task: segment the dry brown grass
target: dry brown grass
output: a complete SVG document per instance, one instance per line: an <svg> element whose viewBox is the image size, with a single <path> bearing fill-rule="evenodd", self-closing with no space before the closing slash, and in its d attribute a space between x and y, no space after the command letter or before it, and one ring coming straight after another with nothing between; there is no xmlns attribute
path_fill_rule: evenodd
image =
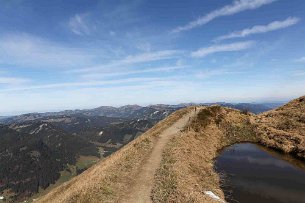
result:
<svg viewBox="0 0 305 203"><path fill-rule="evenodd" d="M305 159L305 100L305 96L303 96L290 102L287 104L277 109L261 114L256 117L256 121L258 128L258 132L261 138L260 142L264 145L274 148L278 149L286 153L290 153L300 158Z"/></svg>
<svg viewBox="0 0 305 203"><path fill-rule="evenodd" d="M163 160L156 176L156 180L152 198L156 202L212 202L215 201L204 195L204 191L212 191L224 200L224 195L220 188L221 180L218 174L214 171L213 166L214 159L218 156L219 150L227 146L240 142L258 142L264 145L281 150L286 153L292 153L299 157L305 158L305 148L304 144L305 132L305 97L301 97L275 110L264 113L257 116L253 114L241 112L233 109L218 106L206 107L201 111L191 125L192 130L187 132L181 137L174 138L171 143L167 146L163 155Z"/></svg>
<svg viewBox="0 0 305 203"><path fill-rule="evenodd" d="M125 193L133 182L138 172L138 170L152 150L155 141L158 135L165 129L177 121L177 120L190 111L190 108L185 108L174 113L164 120L160 122L151 129L138 138L127 145L120 150L104 160L100 162L83 173L53 190L49 193L38 200L37 202L87 202L117 202Z"/></svg>
<svg viewBox="0 0 305 203"><path fill-rule="evenodd" d="M165 147L161 164L155 176L155 184L152 193L152 200L157 203L170 202L186 203L197 202L213 202L214 200L204 194L205 191L212 191L224 200L224 194L220 188L221 180L218 174L213 170L214 160L222 148L240 142L259 142L264 145L282 150L287 153L292 153L299 157L305 158L305 97L301 97L280 108L256 116L256 115L218 106L202 107L198 115L185 129L181 136L174 137ZM191 108L187 108L176 112L156 125L150 130L111 156L65 184L57 188L43 198L38 202L116 202L121 201L129 187L137 175L140 167L151 152L157 137L161 132L184 115L189 112Z"/></svg>
<svg viewBox="0 0 305 203"><path fill-rule="evenodd" d="M220 178L213 168L213 162L217 155L219 150L226 146L236 142L247 141L257 141L255 127L251 124L249 116L243 114L239 111L227 108L216 106L202 108L197 117L191 124L191 130L186 132L183 136L174 138L166 148L163 157L162 163L156 175L156 180L152 198L154 202L179 202L183 203L192 202L214 202L210 197L204 195L204 191L212 191L224 200L224 195L220 188Z"/></svg>

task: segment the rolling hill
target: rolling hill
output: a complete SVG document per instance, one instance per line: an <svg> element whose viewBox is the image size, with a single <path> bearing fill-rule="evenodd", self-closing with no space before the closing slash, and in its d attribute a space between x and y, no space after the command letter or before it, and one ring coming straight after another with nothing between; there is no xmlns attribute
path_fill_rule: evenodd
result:
<svg viewBox="0 0 305 203"><path fill-rule="evenodd" d="M168 105L164 105L160 104L143 107L136 105L129 105L116 108L106 106L85 110L69 110L60 112L38 113L22 114L24 115L3 118L0 133L4 141L0 145L0 159L1 163L0 168L1 175L0 180L0 195L5 196L7 200L15 201L25 199L41 191L61 182L81 173L98 160L98 159L107 157L154 126L157 122L165 118L173 112L184 107L190 106L192 104ZM219 105L239 108L241 110L248 110L256 113L270 109L263 105L253 104L240 104L218 103ZM209 106L214 104L203 104L202 105Z"/></svg>
<svg viewBox="0 0 305 203"><path fill-rule="evenodd" d="M56 188L46 195L40 198L37 202L143 202L142 200L149 202L218 202L224 200L224 194L220 187L220 178L213 168L213 160L218 155L218 151L224 147L239 142L255 142L304 158L304 130L305 124L303 120L305 109L305 97L301 97L277 109L258 115L217 105L206 107L190 107L179 110L160 122L141 136L137 138L113 154L70 181Z"/></svg>
<svg viewBox="0 0 305 203"><path fill-rule="evenodd" d="M118 109L105 107L96 110L80 112L78 111L67 111L55 113L41 113L26 114L7 118L3 118L0 128L0 135L1 139L0 148L0 196L4 196L7 201L21 201L47 188L51 185L62 181L81 173L91 165L101 158L106 157L137 137L150 128L157 122L176 110L170 107L151 107L143 109L137 106L126 106ZM111 115L116 117L106 117Z"/></svg>

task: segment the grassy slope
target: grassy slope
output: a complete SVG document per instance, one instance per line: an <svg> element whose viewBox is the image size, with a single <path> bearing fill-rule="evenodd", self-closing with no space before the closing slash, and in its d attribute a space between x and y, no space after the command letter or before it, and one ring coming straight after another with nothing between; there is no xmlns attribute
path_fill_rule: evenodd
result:
<svg viewBox="0 0 305 203"><path fill-rule="evenodd" d="M305 97L301 97L277 109L256 116L252 114L244 114L237 110L216 106L203 108L198 116L197 120L193 121L190 130L186 131L184 135L180 137L175 137L165 150L161 166L156 175L156 181L152 197L155 202L209 202L214 201L205 195L203 191L212 191L224 200L224 195L220 188L221 178L213 169L213 164L214 160L218 155L219 150L229 145L240 142L257 142L263 145L277 149L286 153L290 153L300 158L305 158Z"/></svg>
<svg viewBox="0 0 305 203"><path fill-rule="evenodd" d="M146 158L150 153L156 138L160 132L161 132L170 125L177 121L183 115L191 109L187 108L178 111L172 114L167 118L156 125L151 129L138 138L127 145L117 152L100 162L83 173L53 190L45 196L39 199L38 202L117 202L124 194L134 179L138 172L137 170L141 164L143 164Z"/></svg>
<svg viewBox="0 0 305 203"><path fill-rule="evenodd" d="M239 142L259 142L264 145L276 148L288 153L292 153L299 157L304 157L304 127L305 97L302 97L284 106L272 111L256 116L252 114L244 114L237 110L217 106L205 107L201 110L197 117L185 130L182 136L173 138L165 148L161 165L155 177L155 185L153 190L152 197L154 202L211 202L214 201L204 194L204 191L212 191L224 200L224 195L220 188L221 178L213 169L213 163L218 154L219 150L229 145ZM155 137L169 125L173 123L190 109L183 109L173 114L169 117L158 124L146 133L126 146L121 150L99 163L82 174L54 190L44 197L40 199L40 202L114 202L121 201L124 194L138 172L137 169L142 164L150 153L154 144Z"/></svg>
<svg viewBox="0 0 305 203"><path fill-rule="evenodd" d="M305 159L305 96L304 96L290 102L282 107L276 109L262 114L257 117L256 120L258 127L259 133L262 138L261 143L269 147L275 148L280 150L286 153L290 153L300 158Z"/></svg>
<svg viewBox="0 0 305 203"><path fill-rule="evenodd" d="M236 142L247 141L257 141L255 136L254 128L250 121L251 116L242 114L236 110L216 106L203 108L198 116L197 120L194 120L191 125L191 130L187 130L183 136L179 137L175 137L165 150L161 166L156 175L156 181L153 193L153 198L154 202L210 202L213 200L202 193L205 191L212 191L223 199L224 195L220 188L220 179L217 173L213 169L213 159L216 157L219 150L226 146Z"/></svg>

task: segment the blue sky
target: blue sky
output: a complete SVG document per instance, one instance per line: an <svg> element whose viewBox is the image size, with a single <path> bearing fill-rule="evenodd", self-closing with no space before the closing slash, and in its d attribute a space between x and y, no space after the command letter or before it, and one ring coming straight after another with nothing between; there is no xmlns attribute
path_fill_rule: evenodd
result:
<svg viewBox="0 0 305 203"><path fill-rule="evenodd" d="M54 0L50 1L30 0L0 0L0 115L6 115L25 112L97 107L101 105L114 105L135 104L146 105L158 103L203 102L225 101L230 102L259 102L288 100L305 94L305 1L301 0L182 0L110 0Z"/></svg>

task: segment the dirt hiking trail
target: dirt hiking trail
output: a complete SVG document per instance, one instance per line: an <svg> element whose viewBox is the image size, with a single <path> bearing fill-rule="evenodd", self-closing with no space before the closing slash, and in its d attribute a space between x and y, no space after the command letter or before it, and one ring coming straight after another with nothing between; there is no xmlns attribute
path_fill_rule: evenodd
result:
<svg viewBox="0 0 305 203"><path fill-rule="evenodd" d="M167 143L175 136L179 135L184 128L190 121L200 111L198 107L197 110L193 110L189 113L180 118L177 122L170 126L161 133L150 155L145 164L141 167L140 172L135 182L131 187L127 197L125 197L119 202L124 203L152 203L151 196L151 192L153 188L154 182L154 176L157 169L159 168L162 158L163 151Z"/></svg>

